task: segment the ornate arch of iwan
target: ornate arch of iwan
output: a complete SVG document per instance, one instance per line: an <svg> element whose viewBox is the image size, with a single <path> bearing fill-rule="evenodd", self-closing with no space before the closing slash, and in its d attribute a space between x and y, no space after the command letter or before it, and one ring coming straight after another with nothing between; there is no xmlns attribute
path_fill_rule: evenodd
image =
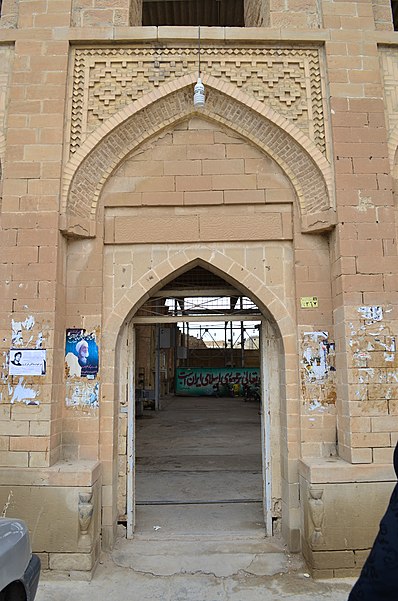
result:
<svg viewBox="0 0 398 601"><path fill-rule="evenodd" d="M96 215L99 197L104 184L124 158L148 138L196 113L192 97L194 77L190 75L163 86L127 106L111 117L89 137L65 167L64 176L61 229L67 235L87 237L95 236ZM306 232L327 230L335 224L331 169L329 163L313 142L298 128L276 112L250 97L230 84L220 82L210 76L204 76L207 91L206 106L200 112L201 117L225 125L255 145L276 161L289 178L296 192L299 203L302 230Z"/></svg>

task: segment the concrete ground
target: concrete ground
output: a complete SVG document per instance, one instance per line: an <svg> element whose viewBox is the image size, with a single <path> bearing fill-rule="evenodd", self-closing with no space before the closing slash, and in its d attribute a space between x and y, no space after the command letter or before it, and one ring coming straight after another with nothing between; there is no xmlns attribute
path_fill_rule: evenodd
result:
<svg viewBox="0 0 398 601"><path fill-rule="evenodd" d="M103 556L91 582L75 580L76 574L61 577L44 573L36 601L63 601L90 597L96 601L114 601L128 599L143 601L304 601L315 600L346 601L354 580L315 581L310 577L300 555L290 555L279 538L266 538L262 505L261 442L259 408L256 403L244 403L242 399L176 398L164 401L160 412L146 411L142 419L137 420L136 475L136 526L134 540L125 540L125 527L119 526L118 539L112 552Z"/></svg>
<svg viewBox="0 0 398 601"><path fill-rule="evenodd" d="M289 555L278 540L225 538L216 540L196 537L185 540L156 539L157 530L151 539L128 541L121 535L113 552L108 555L104 554L91 582L80 581L65 577L61 579L53 575L49 577L44 574L39 586L36 601L69 601L73 599L91 599L97 601L123 601L127 599L145 601L346 601L353 583L352 579L321 581L314 581L308 574L300 556Z"/></svg>

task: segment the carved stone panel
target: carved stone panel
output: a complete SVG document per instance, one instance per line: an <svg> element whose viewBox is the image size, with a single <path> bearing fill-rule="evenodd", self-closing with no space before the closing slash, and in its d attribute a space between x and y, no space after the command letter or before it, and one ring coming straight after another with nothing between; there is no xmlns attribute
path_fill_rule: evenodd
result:
<svg viewBox="0 0 398 601"><path fill-rule="evenodd" d="M198 50L192 46L183 48L142 46L140 47L80 48L74 49L73 72L73 88L71 112L70 153L74 153L86 138L107 119L124 107L165 83L196 72L198 68ZM319 50L315 48L258 47L204 47L201 52L201 72L234 85L251 97L263 103L288 119L298 127L325 153L325 125Z"/></svg>

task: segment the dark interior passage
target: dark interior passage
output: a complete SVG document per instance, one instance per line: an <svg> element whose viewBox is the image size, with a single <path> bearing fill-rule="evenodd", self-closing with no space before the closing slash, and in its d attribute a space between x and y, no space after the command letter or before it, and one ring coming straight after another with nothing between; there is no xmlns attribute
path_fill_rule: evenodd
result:
<svg viewBox="0 0 398 601"><path fill-rule="evenodd" d="M244 26L244 4L243 0L143 0L143 26L160 26L164 25L177 26L231 26L240 27Z"/></svg>

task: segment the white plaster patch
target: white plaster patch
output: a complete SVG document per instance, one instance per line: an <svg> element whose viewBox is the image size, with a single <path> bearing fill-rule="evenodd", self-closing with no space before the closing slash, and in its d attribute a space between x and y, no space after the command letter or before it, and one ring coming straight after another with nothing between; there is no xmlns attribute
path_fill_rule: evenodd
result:
<svg viewBox="0 0 398 601"><path fill-rule="evenodd" d="M18 383L14 388L10 384L8 387L10 397L12 395L10 402L12 404L15 402L20 402L24 403L28 405L39 405L39 401L36 400L40 392L35 390L24 385L24 378L20 377Z"/></svg>
<svg viewBox="0 0 398 601"><path fill-rule="evenodd" d="M302 346L301 374L304 398L308 408L311 411L324 411L327 405L334 404L336 396L335 389L335 375L334 356L335 346L333 342L328 342L328 331L315 331L311 332L304 332Z"/></svg>
<svg viewBox="0 0 398 601"><path fill-rule="evenodd" d="M324 379L327 375L328 370L326 358L326 351L325 342L328 337L328 332L305 332L304 335L310 341L314 343L313 345L309 344L303 351L304 364L306 368L306 374L309 381L320 380Z"/></svg>
<svg viewBox="0 0 398 601"><path fill-rule="evenodd" d="M4 384L7 382L8 372L8 354L5 350L3 353L3 362L0 374L0 382Z"/></svg>
<svg viewBox="0 0 398 601"><path fill-rule="evenodd" d="M386 337L388 341L384 342L379 338L376 338L377 335L373 334L370 331L369 336L374 336L375 348L372 350L376 350L377 346L383 348L386 352L390 352L395 353L396 351L396 341L394 337Z"/></svg>
<svg viewBox="0 0 398 601"><path fill-rule="evenodd" d="M366 196L362 196L362 192L360 189L358 192L358 204L356 208L358 212L365 212L369 209L375 208L371 198L371 197Z"/></svg>
<svg viewBox="0 0 398 601"><path fill-rule="evenodd" d="M319 342L319 339L327 340L328 338L328 332L326 331L315 331L311 332L304 332L304 336L308 337L311 340L315 342Z"/></svg>
<svg viewBox="0 0 398 601"><path fill-rule="evenodd" d="M358 306L358 311L364 319L368 320L372 322L377 321L382 321L383 317L383 310L381 306L360 306L359 308Z"/></svg>
<svg viewBox="0 0 398 601"><path fill-rule="evenodd" d="M32 330L35 324L35 320L33 316L29 316L22 322L12 320L12 342L13 346L18 346L23 344L23 331L24 329L28 331ZM33 338L31 336L30 340Z"/></svg>
<svg viewBox="0 0 398 601"><path fill-rule="evenodd" d="M363 367L359 369L358 383L363 384L373 380L375 373L375 372L374 368L369 368ZM364 375L361 374L363 373Z"/></svg>
<svg viewBox="0 0 398 601"><path fill-rule="evenodd" d="M67 382L66 389L66 407L95 408L99 407L99 383L85 380L82 382Z"/></svg>
<svg viewBox="0 0 398 601"><path fill-rule="evenodd" d="M309 405L308 406L308 410L313 411L321 412L326 410L326 407L323 405L321 403L318 399L312 399Z"/></svg>
<svg viewBox="0 0 398 601"><path fill-rule="evenodd" d="M361 389L357 389L355 392L355 396L357 399L362 401L367 399L367 386L362 386Z"/></svg>

